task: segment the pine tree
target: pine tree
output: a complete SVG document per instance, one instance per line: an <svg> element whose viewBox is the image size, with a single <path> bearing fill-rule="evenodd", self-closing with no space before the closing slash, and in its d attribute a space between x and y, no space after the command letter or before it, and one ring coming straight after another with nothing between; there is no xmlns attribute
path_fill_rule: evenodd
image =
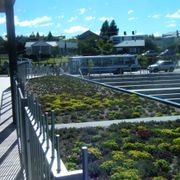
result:
<svg viewBox="0 0 180 180"><path fill-rule="evenodd" d="M118 27L117 29L117 26L115 22L115 20L112 20L109 27L109 37L114 35L118 35L119 29Z"/></svg>
<svg viewBox="0 0 180 180"><path fill-rule="evenodd" d="M47 40L49 41L53 41L53 36L51 32L49 32L47 36Z"/></svg>
<svg viewBox="0 0 180 180"><path fill-rule="evenodd" d="M109 38L109 24L107 20L102 24L102 26L100 30L100 37L105 40L108 40Z"/></svg>

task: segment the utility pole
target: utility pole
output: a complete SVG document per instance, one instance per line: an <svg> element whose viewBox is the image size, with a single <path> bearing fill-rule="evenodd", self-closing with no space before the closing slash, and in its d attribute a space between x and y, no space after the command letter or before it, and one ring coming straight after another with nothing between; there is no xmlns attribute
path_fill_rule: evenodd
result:
<svg viewBox="0 0 180 180"><path fill-rule="evenodd" d="M15 0L0 0L0 12L5 12L6 16L7 37L8 39L8 46L9 64L10 79L11 85L11 89L12 105L13 121L16 125L16 106L15 101L16 103L15 90L14 79L16 78L17 72L16 52L15 33L14 16L14 8L13 8Z"/></svg>

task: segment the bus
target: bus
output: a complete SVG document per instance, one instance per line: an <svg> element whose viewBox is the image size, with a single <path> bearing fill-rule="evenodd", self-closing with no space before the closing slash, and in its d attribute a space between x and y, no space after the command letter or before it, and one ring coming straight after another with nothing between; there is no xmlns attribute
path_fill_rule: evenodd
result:
<svg viewBox="0 0 180 180"><path fill-rule="evenodd" d="M92 74L112 73L115 74L122 74L125 72L131 72L140 70L141 67L140 66L136 57L136 55L125 54L123 55L107 55L87 56L78 56L70 57L69 60L69 72L72 74L77 74L82 73L83 75Z"/></svg>

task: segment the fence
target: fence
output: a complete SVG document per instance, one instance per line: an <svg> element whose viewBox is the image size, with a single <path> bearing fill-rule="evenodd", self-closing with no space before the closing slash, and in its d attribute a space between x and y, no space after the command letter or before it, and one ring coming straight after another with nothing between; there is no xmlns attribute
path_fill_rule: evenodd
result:
<svg viewBox="0 0 180 180"><path fill-rule="evenodd" d="M56 74L62 73L62 69L54 69L50 67L44 67L46 66L38 67L33 67L30 72L26 64L21 64L18 68L17 78L14 79L15 92L16 100L15 104L17 125L17 133L20 140L21 158L22 164L26 175L26 179L31 180L51 179L66 180L88 180L87 152L87 148L83 146L81 151L82 155L82 170L68 171L60 158L60 147L59 145L60 139L59 135L55 135L55 127L54 129L55 118L54 111L51 111L50 117L51 124L50 129L48 123L48 113L42 113L41 105L38 100L33 94L29 94L25 91L24 86L28 77L41 76L47 74L58 75Z"/></svg>

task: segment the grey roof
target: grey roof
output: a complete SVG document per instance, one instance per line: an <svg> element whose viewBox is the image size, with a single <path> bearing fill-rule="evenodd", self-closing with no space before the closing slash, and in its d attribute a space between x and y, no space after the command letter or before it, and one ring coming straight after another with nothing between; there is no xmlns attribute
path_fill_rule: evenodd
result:
<svg viewBox="0 0 180 180"><path fill-rule="evenodd" d="M58 43L55 41L38 41L34 42L26 42L25 47L27 48L33 46L50 46L54 47L58 46Z"/></svg>
<svg viewBox="0 0 180 180"><path fill-rule="evenodd" d="M113 46L117 48L130 47L144 47L145 45L145 41L143 40L129 40L127 41L123 41L116 45Z"/></svg>
<svg viewBox="0 0 180 180"><path fill-rule="evenodd" d="M36 42L26 42L25 45L26 48L30 47Z"/></svg>

